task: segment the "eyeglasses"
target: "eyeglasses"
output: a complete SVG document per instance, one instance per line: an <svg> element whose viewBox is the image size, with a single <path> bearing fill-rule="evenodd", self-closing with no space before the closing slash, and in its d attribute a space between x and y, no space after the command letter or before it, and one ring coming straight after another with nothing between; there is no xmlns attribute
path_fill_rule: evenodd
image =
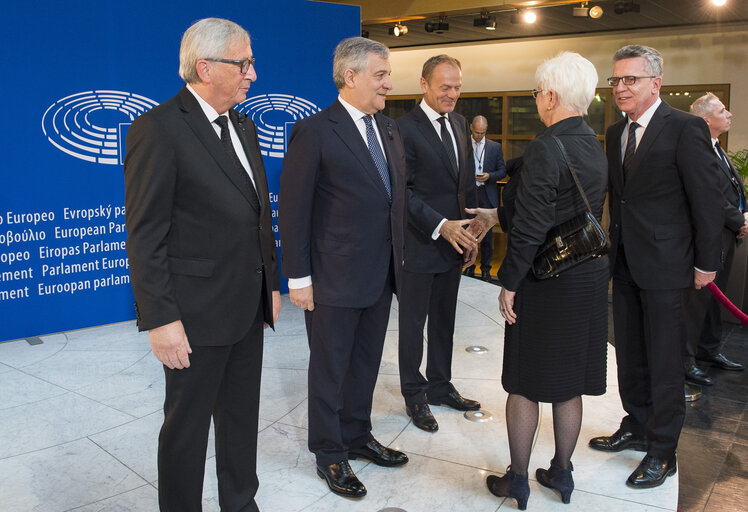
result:
<svg viewBox="0 0 748 512"><path fill-rule="evenodd" d="M545 91L537 89L533 89L531 92L534 99L537 99L538 94Z"/></svg>
<svg viewBox="0 0 748 512"><path fill-rule="evenodd" d="M623 84L628 86L630 85L634 85L638 79L651 78L656 78L656 76L629 76L617 77L613 76L608 78L607 79L608 84L613 87L617 86L621 80Z"/></svg>
<svg viewBox="0 0 748 512"><path fill-rule="evenodd" d="M214 62L219 62L233 64L239 66L241 74L246 74L249 70L249 68L255 64L256 58L252 58L239 60L231 59L219 59L207 58L203 60Z"/></svg>

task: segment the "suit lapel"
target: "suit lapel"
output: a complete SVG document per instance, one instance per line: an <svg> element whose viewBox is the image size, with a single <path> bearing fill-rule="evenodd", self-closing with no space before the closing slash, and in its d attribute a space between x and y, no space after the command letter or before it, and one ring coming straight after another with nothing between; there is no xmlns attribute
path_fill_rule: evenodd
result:
<svg viewBox="0 0 748 512"><path fill-rule="evenodd" d="M647 153L653 145L656 139L666 124L666 122L670 115L670 107L663 101L654 113L650 121L647 125L644 133L640 141L630 165L630 169L626 181L629 182L635 177L641 167L642 162L646 159ZM619 149L620 147L620 137L619 139Z"/></svg>
<svg viewBox="0 0 748 512"><path fill-rule="evenodd" d="M443 163L444 170L447 170L447 174L457 181L457 176L452 171L452 166L443 144L432 123L419 104L414 109L414 114L418 123L418 127L424 137L434 150L440 157Z"/></svg>
<svg viewBox="0 0 748 512"><path fill-rule="evenodd" d="M268 199L268 192L265 186L266 180L264 170L264 166L261 155L254 144L250 143L247 124L253 122L244 115L232 109L229 112L229 116L240 139L242 146L250 164L250 168L253 175L255 186L261 209L261 212L266 208Z"/></svg>
<svg viewBox="0 0 748 512"><path fill-rule="evenodd" d="M220 139L211 125L199 104L190 91L184 87L179 94L182 109L184 113L184 119L196 135L207 151L216 162L225 175L238 189L250 204L252 204L246 185L221 143Z"/></svg>
<svg viewBox="0 0 748 512"><path fill-rule="evenodd" d="M336 100L330 107L329 112L329 118L333 125L333 130L356 158L360 163L365 172L380 190L386 200L387 196L387 191L372 158L367 145L364 141L358 129L350 115L343 105ZM380 135L384 141L386 134L380 130Z"/></svg>
<svg viewBox="0 0 748 512"><path fill-rule="evenodd" d="M465 160L466 155L469 153L466 149L468 143L467 138L467 133L460 129L459 130L455 120L455 116L451 115L448 118L454 135L456 140L458 169L457 170L457 176L458 182L460 174L466 169L467 162Z"/></svg>

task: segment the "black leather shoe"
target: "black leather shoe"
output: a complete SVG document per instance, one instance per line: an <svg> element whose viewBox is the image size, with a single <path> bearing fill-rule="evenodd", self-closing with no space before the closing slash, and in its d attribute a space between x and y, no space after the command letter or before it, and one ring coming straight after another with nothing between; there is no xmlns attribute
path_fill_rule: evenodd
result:
<svg viewBox="0 0 748 512"><path fill-rule="evenodd" d="M481 279L484 281L491 281L491 276L489 272L482 272L481 275Z"/></svg>
<svg viewBox="0 0 748 512"><path fill-rule="evenodd" d="M386 467L402 465L408 462L408 456L402 452L388 448L382 445L377 440L373 439L363 446L356 448L350 448L348 451L349 459L365 458L377 465Z"/></svg>
<svg viewBox="0 0 748 512"><path fill-rule="evenodd" d="M467 276L468 277L474 277L475 273L475 266L471 266L463 270L463 275Z"/></svg>
<svg viewBox="0 0 748 512"><path fill-rule="evenodd" d="M741 371L745 368L743 364L735 362L728 360L721 352L716 354L703 357L697 357L698 361L723 370L734 371Z"/></svg>
<svg viewBox="0 0 748 512"><path fill-rule="evenodd" d="M637 436L630 432L629 433L620 429L610 436L602 436L591 439L589 443L590 448L602 451L613 452L618 452L626 449L630 449L638 451L647 451L647 443L645 438L641 436Z"/></svg>
<svg viewBox="0 0 748 512"><path fill-rule="evenodd" d="M427 397L428 403L432 405L444 405L460 411L471 411L480 409L480 403L476 401L464 398L453 388L448 394L440 398L435 398Z"/></svg>
<svg viewBox="0 0 748 512"><path fill-rule="evenodd" d="M705 385L708 386L713 384L712 378L703 370L694 364L690 364L685 366L685 377L687 381L701 385Z"/></svg>
<svg viewBox="0 0 748 512"><path fill-rule="evenodd" d="M676 464L676 457L674 456L670 459L664 459L646 455L635 471L627 478L627 485L636 488L649 488L656 487L662 484L668 476L674 475L677 471Z"/></svg>
<svg viewBox="0 0 748 512"><path fill-rule="evenodd" d="M328 486L332 492L341 496L357 498L364 497L367 493L366 488L358 479L352 470L347 460L342 460L341 462L327 466L323 466L317 465L317 472L318 476L326 481Z"/></svg>
<svg viewBox="0 0 748 512"><path fill-rule="evenodd" d="M425 403L421 404L416 403L410 406L406 406L406 410L409 417L411 417L414 425L423 430L429 432L436 432L438 429L438 424L430 410L429 406Z"/></svg>

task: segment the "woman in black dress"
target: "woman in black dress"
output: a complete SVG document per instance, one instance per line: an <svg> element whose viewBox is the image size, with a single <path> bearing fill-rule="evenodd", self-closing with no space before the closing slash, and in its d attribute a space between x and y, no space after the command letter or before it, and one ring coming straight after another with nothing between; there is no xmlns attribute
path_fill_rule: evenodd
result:
<svg viewBox="0 0 748 512"><path fill-rule="evenodd" d="M529 491L527 471L532 444L538 422L539 402L552 403L555 446L555 454L548 469L537 469L536 476L539 483L558 490L564 503L569 503L573 486L571 457L580 431L582 414L581 394L600 395L605 392L606 365L608 264L607 257L594 258L563 273L557 278L536 280L530 269L538 248L552 227L585 211L586 207L562 154L552 136L559 137L596 217L601 218L607 183L607 162L600 143L583 118L595 94L597 75L593 64L576 53L566 52L543 63L536 71L537 90L533 92L540 118L548 128L527 146L520 170L511 179L505 191L503 212L508 229L507 254L497 275L502 287L499 297L500 312L506 321L502 384L508 394L506 415L511 465L504 477L489 476L486 483L493 495L515 497L520 509L525 509Z"/></svg>

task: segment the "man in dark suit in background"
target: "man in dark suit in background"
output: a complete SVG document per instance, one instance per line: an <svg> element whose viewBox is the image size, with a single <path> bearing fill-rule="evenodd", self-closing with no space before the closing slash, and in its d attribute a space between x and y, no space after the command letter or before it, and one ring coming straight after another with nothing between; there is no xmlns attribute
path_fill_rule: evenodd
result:
<svg viewBox="0 0 748 512"><path fill-rule="evenodd" d="M128 254L139 329L148 330L153 353L164 365L166 381L165 418L159 437L158 464L160 510L178 512L200 511L207 442L212 416L215 426L217 471L220 507L226 511L258 511L254 498L257 491L256 456L263 328L275 324L280 310L279 278L266 179L254 123L230 108L243 100L256 77L249 33L229 20L210 18L197 21L184 34L180 50L180 75L188 84L173 98L136 119L128 132L124 170Z"/></svg>
<svg viewBox="0 0 748 512"><path fill-rule="evenodd" d="M499 207L499 197L497 181L507 176L501 144L485 137L488 127L487 119L483 116L479 115L474 117L470 125L471 139L475 163L476 183L476 191L478 207L492 209ZM481 268L481 278L486 281L490 281L491 262L493 254L493 235L491 227L480 242ZM465 270L465 274L473 278L475 265L472 265Z"/></svg>
<svg viewBox="0 0 748 512"><path fill-rule="evenodd" d="M400 287L405 209L405 156L396 123L377 112L384 108L386 95L391 88L389 50L378 42L356 36L342 41L335 50L333 76L340 97L323 111L294 124L281 175L279 212L283 274L289 278L290 300L304 310L310 349L309 375L309 449L315 454L318 474L335 494L358 498L367 492L349 466L348 459L365 458L381 466L395 466L408 462L406 454L379 444L371 433L371 411L373 394L381 359L393 292Z"/></svg>
<svg viewBox="0 0 748 512"><path fill-rule="evenodd" d="M610 262L613 281L613 305L619 389L623 407L627 413L614 435L594 438L589 442L592 448L605 451L618 451L628 448L648 452L626 483L635 488L656 487L676 471L676 449L685 414L682 354L686 320L684 297L689 287L699 289L713 280L720 265L720 230L723 222L717 164L709 139L707 124L701 119L672 108L659 98L662 79L662 57L654 48L631 45L621 48L614 56L613 76L608 79L618 107L627 117L608 127L606 136L609 176L610 233L611 237Z"/></svg>
<svg viewBox="0 0 748 512"><path fill-rule="evenodd" d="M715 283L722 291L726 291L736 247L748 233L748 216L744 191L742 181L723 151L719 144L718 137L730 129L732 115L714 94L708 93L695 101L691 106L691 113L704 119L709 127L712 146L720 168L719 174L723 198L724 222L721 241L722 269L715 279ZM686 379L697 384L709 385L713 383L712 379L697 363L708 365L724 370L740 371L744 369L744 365L729 360L720 351L722 340L721 306L708 290L694 290L686 296L689 315L688 334L684 359Z"/></svg>
<svg viewBox="0 0 748 512"><path fill-rule="evenodd" d="M428 405L446 405L459 410L476 410L481 406L478 402L463 398L451 384L451 366L456 305L461 268L474 263L477 249L475 238L464 228L472 222L466 219L465 207L475 207L475 174L472 147L469 141L468 124L464 117L453 112L462 84L460 61L446 55L438 55L427 60L424 64L420 81L424 99L411 111L398 119L406 153L408 217L402 292L398 295L399 309L399 364L401 387L408 414L418 428L431 432L438 430L438 425ZM428 316L428 347L426 377L419 370L423 356L423 329Z"/></svg>

